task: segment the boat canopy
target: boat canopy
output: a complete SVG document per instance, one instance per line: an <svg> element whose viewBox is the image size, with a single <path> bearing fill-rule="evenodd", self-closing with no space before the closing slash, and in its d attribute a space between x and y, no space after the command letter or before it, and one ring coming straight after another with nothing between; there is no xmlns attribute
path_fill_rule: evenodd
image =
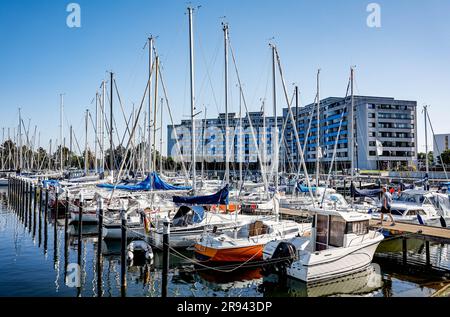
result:
<svg viewBox="0 0 450 317"><path fill-rule="evenodd" d="M229 185L227 185L218 192L212 195L204 196L195 196L189 197L173 196L173 202L178 204L199 205L229 205Z"/></svg>
<svg viewBox="0 0 450 317"><path fill-rule="evenodd" d="M134 185L124 184L120 185L106 184L100 184L96 186L100 188L125 190L130 191L138 191L161 190L167 190L165 191L174 190L189 190L192 188L188 187L174 186L164 182L156 172L152 172L145 180L141 182Z"/></svg>
<svg viewBox="0 0 450 317"><path fill-rule="evenodd" d="M203 221L205 214L204 208L201 206L181 206L178 211L174 217L172 221L172 225L175 227L186 227L186 226L195 224L200 223Z"/></svg>
<svg viewBox="0 0 450 317"><path fill-rule="evenodd" d="M382 193L382 189L357 189L352 183L351 189L351 193L352 197L377 197Z"/></svg>

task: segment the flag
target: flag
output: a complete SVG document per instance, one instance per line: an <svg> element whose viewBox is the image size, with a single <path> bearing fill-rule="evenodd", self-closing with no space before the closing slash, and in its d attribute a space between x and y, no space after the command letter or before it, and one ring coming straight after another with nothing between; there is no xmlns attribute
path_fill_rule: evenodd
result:
<svg viewBox="0 0 450 317"><path fill-rule="evenodd" d="M383 146L381 142L382 141L376 140L376 144L377 154L378 156L382 156L383 154Z"/></svg>

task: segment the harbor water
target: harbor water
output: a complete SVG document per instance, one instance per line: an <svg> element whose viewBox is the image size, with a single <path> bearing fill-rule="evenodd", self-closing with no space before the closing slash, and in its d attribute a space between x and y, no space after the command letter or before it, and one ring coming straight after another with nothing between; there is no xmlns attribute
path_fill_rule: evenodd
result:
<svg viewBox="0 0 450 317"><path fill-rule="evenodd" d="M69 226L69 233L66 237L64 230L64 219L56 221L56 232L54 216L49 212L48 219L44 219L43 213L36 212L26 224L18 215L7 207L7 188L0 188L0 296L39 297L92 297L96 296L113 297L121 296L120 257L120 241L108 242L102 240L103 260L103 271L100 276L97 271L97 247L96 226L84 226L81 253L79 258L76 228ZM261 267L214 269L194 266L193 255L188 251L171 253L168 280L168 297L230 297L329 296L404 297L428 297L449 284L445 273L428 271L406 267L390 259L401 253L401 242L390 240L381 244L372 266L367 271L318 285L307 286L299 281L283 278L265 272ZM162 271L162 254L156 253L153 263L141 263L133 264L127 268L127 283L126 296L135 297L161 297ZM431 244L431 260L433 265L448 271L450 267L450 249L447 245ZM409 240L408 247L410 255L418 261L425 257L422 241ZM73 277L73 267L80 267L79 279Z"/></svg>

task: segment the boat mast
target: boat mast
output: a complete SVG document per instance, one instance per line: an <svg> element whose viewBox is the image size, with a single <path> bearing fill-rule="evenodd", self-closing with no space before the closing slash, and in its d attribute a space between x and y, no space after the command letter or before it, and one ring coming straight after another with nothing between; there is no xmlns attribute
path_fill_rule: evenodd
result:
<svg viewBox="0 0 450 317"><path fill-rule="evenodd" d="M425 133L425 153L426 171L426 177L429 177L429 169L428 150L428 134L427 117L428 107L426 104L424 107Z"/></svg>
<svg viewBox="0 0 450 317"><path fill-rule="evenodd" d="M225 76L224 80L225 96L225 181L228 185L230 181L229 174L229 133L228 102L228 23L222 23L223 27L224 37L224 54L225 62L224 66L225 66L224 72Z"/></svg>
<svg viewBox="0 0 450 317"><path fill-rule="evenodd" d="M98 128L99 124L98 123L99 118L98 113L98 91L96 92L95 103L95 128L94 147L94 155L95 159L94 166L95 171L98 175L98 132Z"/></svg>
<svg viewBox="0 0 450 317"><path fill-rule="evenodd" d="M241 188L244 182L243 175L243 157L242 153L243 141L242 135L243 137L242 128L242 89L239 85L239 136L238 134L239 140L239 152L240 154L238 160L239 158L239 171L241 186L240 186Z"/></svg>
<svg viewBox="0 0 450 317"><path fill-rule="evenodd" d="M158 80L159 60L159 56L156 56L155 65L155 84L154 101L153 118L154 116L153 123L153 140L152 144L153 150L152 156L153 154L153 162L152 167L153 165L153 170L151 171L156 171L156 133L157 115L158 95Z"/></svg>
<svg viewBox="0 0 450 317"><path fill-rule="evenodd" d="M316 135L317 139L316 152L316 186L319 187L320 183L319 179L320 177L320 159L322 152L321 154L320 141L320 68L317 72L317 121L316 119L317 125L317 131Z"/></svg>
<svg viewBox="0 0 450 317"><path fill-rule="evenodd" d="M195 194L197 189L196 184L196 156L195 151L196 147L195 136L195 122L194 118L195 114L195 99L194 76L194 46L193 23L193 8L188 6L189 24L189 30L190 52L190 90L191 98L191 148L192 170L192 174L193 180L192 178L193 185L192 187Z"/></svg>
<svg viewBox="0 0 450 317"><path fill-rule="evenodd" d="M114 157L113 138L113 86L114 76L113 72L110 72L110 163L110 171L112 179L114 180Z"/></svg>
<svg viewBox="0 0 450 317"><path fill-rule="evenodd" d="M275 169L274 176L274 180L275 192L278 192L278 164L278 128L277 115L276 92L276 49L275 45L271 44L272 52L272 58L273 92L273 104L274 126L274 136L272 150L273 154L272 161L273 168Z"/></svg>
<svg viewBox="0 0 450 317"><path fill-rule="evenodd" d="M85 153L84 172L86 177L88 174L88 158L89 160L88 151L88 122L89 110L86 110L85 121Z"/></svg>
<svg viewBox="0 0 450 317"><path fill-rule="evenodd" d="M104 79L102 82L102 90L101 111L101 118L100 125L101 123L100 131L101 129L100 142L101 160L100 164L103 174L105 171L105 119L106 119L105 115L105 111L106 107L105 108L106 90L106 83Z"/></svg>
<svg viewBox="0 0 450 317"><path fill-rule="evenodd" d="M162 155L163 145L163 110L164 100L162 97L160 100L161 104L160 105L160 143L159 149L160 155L160 175L162 175L163 171L163 159Z"/></svg>
<svg viewBox="0 0 450 317"><path fill-rule="evenodd" d="M63 120L64 102L64 94L60 94L60 172L62 173L64 168L63 157Z"/></svg>
<svg viewBox="0 0 450 317"><path fill-rule="evenodd" d="M21 172L22 168L22 131L21 125L22 121L21 114L21 109L19 106L19 122L18 133L18 138L19 148L18 155L19 169Z"/></svg>
<svg viewBox="0 0 450 317"><path fill-rule="evenodd" d="M295 86L295 91L296 109L296 120L294 124L296 124L297 126L299 119L299 115L298 111L299 105L299 90L298 86ZM298 171L300 171L300 155L299 151L297 151L297 155L296 159L298 166Z"/></svg>
<svg viewBox="0 0 450 317"><path fill-rule="evenodd" d="M152 141L151 132L151 114L152 106L151 93L152 75L153 55L154 39L151 35L149 39L148 37L149 55L149 75L148 79L149 83L148 102L148 140L147 154L148 170L150 173L152 170L152 164L151 139Z"/></svg>
<svg viewBox="0 0 450 317"><path fill-rule="evenodd" d="M355 144L354 135L354 67L351 67L351 107L349 113L350 121L349 119L350 125L350 142L351 140L350 148L351 168L351 183L353 183L354 179L354 148Z"/></svg>

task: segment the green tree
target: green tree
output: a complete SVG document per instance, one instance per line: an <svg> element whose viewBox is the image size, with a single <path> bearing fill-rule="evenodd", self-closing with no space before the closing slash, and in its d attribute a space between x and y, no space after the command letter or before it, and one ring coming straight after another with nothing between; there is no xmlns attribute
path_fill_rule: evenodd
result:
<svg viewBox="0 0 450 317"><path fill-rule="evenodd" d="M441 157L444 164L450 164L450 150L445 150L447 151L442 152Z"/></svg>

